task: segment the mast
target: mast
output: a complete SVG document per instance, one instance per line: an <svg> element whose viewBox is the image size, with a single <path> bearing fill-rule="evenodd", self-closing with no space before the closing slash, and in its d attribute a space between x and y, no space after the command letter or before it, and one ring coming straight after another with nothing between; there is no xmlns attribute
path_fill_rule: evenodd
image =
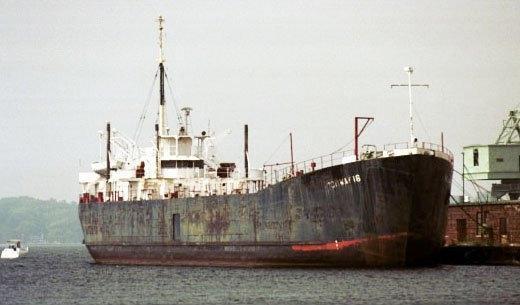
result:
<svg viewBox="0 0 520 305"><path fill-rule="evenodd" d="M412 87L420 86L429 88L429 84L412 84L411 81L411 75L413 72L413 67L409 66L408 66L404 68L404 70L408 75L408 84L393 84L392 83L391 88L396 87L408 87L409 99L409 113L410 129L409 134L410 132L410 147L415 147L416 145L416 139L414 134L413 115L413 110L412 91Z"/></svg>
<svg viewBox="0 0 520 305"><path fill-rule="evenodd" d="M184 117L183 120L179 123L181 123L181 127L180 134L183 135L188 135L189 118L190 114L193 109L190 107L184 107L180 110L184 113Z"/></svg>
<svg viewBox="0 0 520 305"><path fill-rule="evenodd" d="M156 166L156 178L159 178L161 173L160 162L160 141L159 128L159 124L155 124L156 140L156 156L155 160Z"/></svg>
<svg viewBox="0 0 520 305"><path fill-rule="evenodd" d="M248 126L246 123L244 126L244 164L245 174L245 178L247 178L249 177L249 173L248 146Z"/></svg>
<svg viewBox="0 0 520 305"><path fill-rule="evenodd" d="M164 37L163 28L164 30L163 23L166 20L160 15L158 19L159 27L159 61L160 83L160 94L159 117L159 136L165 135L165 131L167 130L166 121L165 97L164 90L164 76L165 78L164 63L165 61L163 49L163 35Z"/></svg>
<svg viewBox="0 0 520 305"><path fill-rule="evenodd" d="M110 198L111 194L111 188L109 180L110 180L110 170L111 166L110 163L111 143L110 144L111 138L111 126L110 122L107 122L106 127L107 136L106 141L106 194L107 198Z"/></svg>
<svg viewBox="0 0 520 305"><path fill-rule="evenodd" d="M374 120L374 118L372 117L355 117L355 122L354 127L355 133L354 142L355 140L354 153L357 161L358 159L359 161L359 138L363 132L370 122ZM360 130L358 125L360 120L365 120L363 127Z"/></svg>
<svg viewBox="0 0 520 305"><path fill-rule="evenodd" d="M165 101L164 86L164 76L165 78L164 64L165 60L163 50L163 26L164 18L160 15L158 19L159 27L159 59L160 85L160 92L159 115L159 122L155 125L156 137L156 178L160 178L161 174L161 162L160 157L161 153L160 148L161 136L165 135L165 131L167 130L166 123Z"/></svg>
<svg viewBox="0 0 520 305"><path fill-rule="evenodd" d="M290 145L291 165L291 175L293 175L295 174L294 169L294 160L293 143L292 133L293 132L289 133L290 141Z"/></svg>
<svg viewBox="0 0 520 305"><path fill-rule="evenodd" d="M406 73L407 71L408 77L408 81L409 101L409 110L410 130L410 144L413 145L415 138L414 134L413 121L413 111L412 92L411 75L413 72L413 68L409 66L404 68Z"/></svg>

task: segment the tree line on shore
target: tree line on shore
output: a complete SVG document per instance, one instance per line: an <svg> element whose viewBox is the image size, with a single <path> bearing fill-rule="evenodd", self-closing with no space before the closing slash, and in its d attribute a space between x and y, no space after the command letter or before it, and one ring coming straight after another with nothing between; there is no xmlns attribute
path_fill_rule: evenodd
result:
<svg viewBox="0 0 520 305"><path fill-rule="evenodd" d="M21 239L24 244L33 243L81 243L83 238L78 216L78 204L73 202L58 201L54 199L42 200L30 197L10 197L0 199L0 244L5 242L9 239Z"/></svg>

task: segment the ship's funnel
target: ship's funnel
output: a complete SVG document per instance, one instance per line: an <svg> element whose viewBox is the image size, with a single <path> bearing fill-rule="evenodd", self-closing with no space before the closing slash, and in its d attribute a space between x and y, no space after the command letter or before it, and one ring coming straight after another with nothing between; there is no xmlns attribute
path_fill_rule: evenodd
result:
<svg viewBox="0 0 520 305"><path fill-rule="evenodd" d="M244 163L245 173L245 177L248 178L249 174L248 154L248 124L244 125Z"/></svg>

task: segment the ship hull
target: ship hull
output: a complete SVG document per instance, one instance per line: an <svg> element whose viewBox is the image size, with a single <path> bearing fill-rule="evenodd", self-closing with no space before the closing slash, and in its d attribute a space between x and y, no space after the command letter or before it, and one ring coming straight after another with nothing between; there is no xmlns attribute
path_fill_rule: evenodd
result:
<svg viewBox="0 0 520 305"><path fill-rule="evenodd" d="M80 204L79 213L87 248L96 262L112 264L211 266L292 266L341 267L379 267L425 265L433 263L443 243L447 208L451 184L452 164L444 159L425 155L403 156L373 159L334 166L289 179L268 187L255 194L229 195L175 199Z"/></svg>
<svg viewBox="0 0 520 305"><path fill-rule="evenodd" d="M403 266L403 252L406 244L406 237L401 237L390 241L378 242L369 252L367 248L354 247L346 249L340 249L302 252L295 251L293 245L269 245L265 244L257 245L253 244L249 245L240 244L222 245L126 245L122 246L94 245L88 246L89 251L96 262L106 264L145 265L209 266L263 267L335 267L380 266ZM331 248L335 247L334 241L329 244ZM371 256L366 254L372 252Z"/></svg>

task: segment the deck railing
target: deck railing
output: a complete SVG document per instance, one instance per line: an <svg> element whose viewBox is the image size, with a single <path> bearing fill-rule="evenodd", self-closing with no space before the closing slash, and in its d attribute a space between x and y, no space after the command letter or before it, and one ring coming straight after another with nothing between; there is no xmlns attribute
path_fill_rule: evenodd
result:
<svg viewBox="0 0 520 305"><path fill-rule="evenodd" d="M345 158L353 158L355 161L355 156L353 150L346 150L320 156L300 162L294 163L294 166L285 164L264 165L264 170L266 174L266 184L273 184L291 177L317 170L347 162Z"/></svg>
<svg viewBox="0 0 520 305"><path fill-rule="evenodd" d="M265 176L267 184L273 184L290 178L296 176L302 175L310 172L337 165L347 163L353 162L357 159L353 150L346 150L316 157L290 165L290 163L285 163L268 165L264 165ZM383 154L384 151L389 152L397 150L413 149L415 148L433 151L441 152L447 155L452 162L453 160L453 153L448 149L442 145L426 142L420 142L413 146L406 142L386 144L380 148L374 145L364 145L359 153L359 160L379 158L389 156Z"/></svg>
<svg viewBox="0 0 520 305"><path fill-rule="evenodd" d="M419 148L431 150L438 151L442 152L448 155L452 158L453 158L453 153L447 148L443 145L427 142L421 142L415 143L417 144L413 146L408 142L399 142L401 143L396 143L386 144L382 146L382 150L387 151L395 150L398 149L402 149Z"/></svg>

